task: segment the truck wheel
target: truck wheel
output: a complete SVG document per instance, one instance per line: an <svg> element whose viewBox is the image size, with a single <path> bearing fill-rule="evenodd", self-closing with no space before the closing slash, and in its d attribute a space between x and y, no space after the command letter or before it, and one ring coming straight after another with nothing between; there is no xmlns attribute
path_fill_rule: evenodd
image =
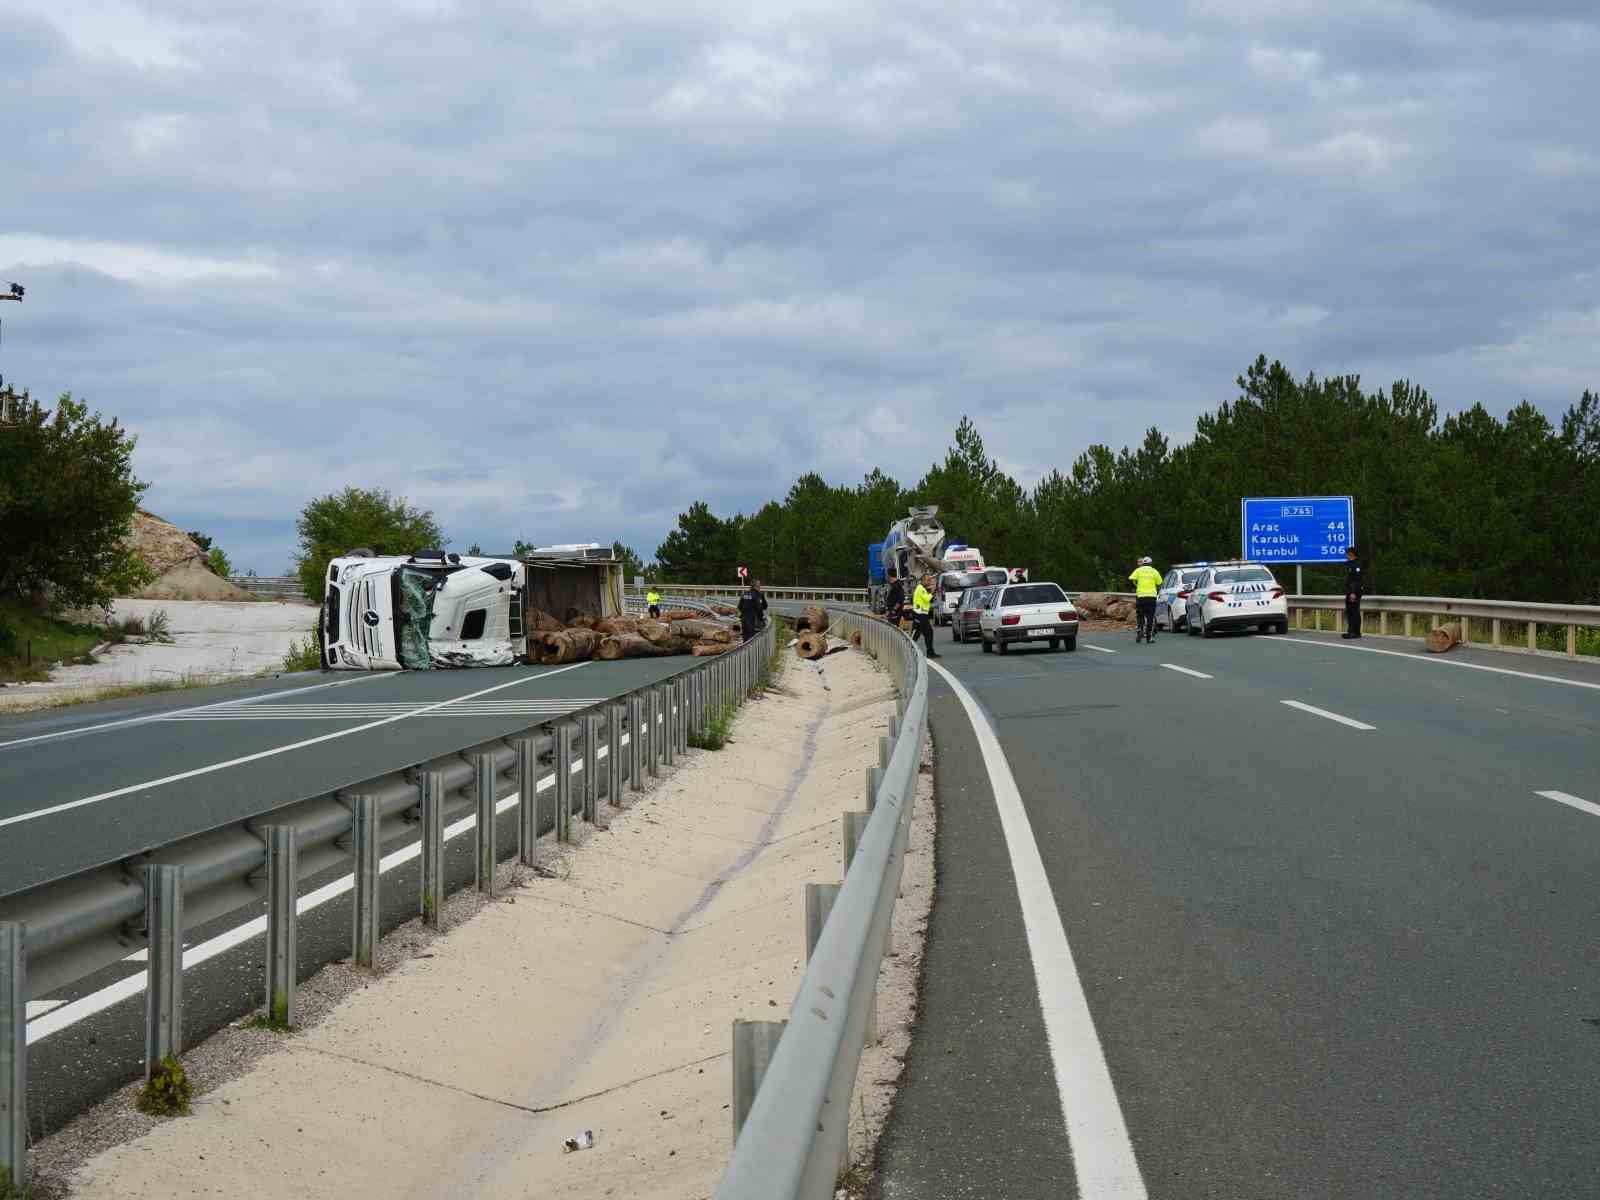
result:
<svg viewBox="0 0 1600 1200"><path fill-rule="evenodd" d="M315 627L315 634L321 667L324 671L330 669L330 664L325 643L322 622L320 618Z"/></svg>
<svg viewBox="0 0 1600 1200"><path fill-rule="evenodd" d="M375 557L375 552L369 547L357 547L347 551L344 557L370 558Z"/></svg>

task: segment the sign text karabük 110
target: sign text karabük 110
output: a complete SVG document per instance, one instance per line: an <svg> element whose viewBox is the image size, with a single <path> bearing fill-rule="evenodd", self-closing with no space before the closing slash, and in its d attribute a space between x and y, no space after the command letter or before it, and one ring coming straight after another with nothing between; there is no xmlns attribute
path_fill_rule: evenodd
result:
<svg viewBox="0 0 1600 1200"><path fill-rule="evenodd" d="M1331 497L1244 498L1241 502L1241 557L1248 560L1267 562L1312 563L1342 560L1347 547L1355 544L1354 506L1351 496Z"/></svg>

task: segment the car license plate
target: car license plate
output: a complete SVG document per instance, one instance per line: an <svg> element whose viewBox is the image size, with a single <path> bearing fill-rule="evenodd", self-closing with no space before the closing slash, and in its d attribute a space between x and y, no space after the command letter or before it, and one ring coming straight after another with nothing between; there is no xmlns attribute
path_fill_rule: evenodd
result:
<svg viewBox="0 0 1600 1200"><path fill-rule="evenodd" d="M1028 632L1028 637L1047 637L1056 636L1055 630L1047 628L1033 629Z"/></svg>

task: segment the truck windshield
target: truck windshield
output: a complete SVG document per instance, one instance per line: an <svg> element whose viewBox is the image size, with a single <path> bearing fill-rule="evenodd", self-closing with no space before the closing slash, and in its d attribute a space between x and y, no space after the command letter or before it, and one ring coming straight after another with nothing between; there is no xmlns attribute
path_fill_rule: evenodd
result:
<svg viewBox="0 0 1600 1200"><path fill-rule="evenodd" d="M438 574L408 566L402 566L394 574L393 605L395 616L396 657L404 668L415 670L429 669L431 665L428 649Z"/></svg>

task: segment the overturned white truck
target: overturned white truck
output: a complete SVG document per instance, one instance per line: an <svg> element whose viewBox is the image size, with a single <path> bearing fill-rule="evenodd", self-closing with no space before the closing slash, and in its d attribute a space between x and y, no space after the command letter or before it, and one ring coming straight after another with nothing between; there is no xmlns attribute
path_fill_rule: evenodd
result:
<svg viewBox="0 0 1600 1200"><path fill-rule="evenodd" d="M324 668L358 670L429 669L509 665L527 660L527 632L534 624L529 615L536 609L561 619L574 611L602 618L620 616L623 610L623 565L598 543L540 548L526 556L470 556L431 550L411 556L378 556L361 549L330 561L317 632Z"/></svg>

